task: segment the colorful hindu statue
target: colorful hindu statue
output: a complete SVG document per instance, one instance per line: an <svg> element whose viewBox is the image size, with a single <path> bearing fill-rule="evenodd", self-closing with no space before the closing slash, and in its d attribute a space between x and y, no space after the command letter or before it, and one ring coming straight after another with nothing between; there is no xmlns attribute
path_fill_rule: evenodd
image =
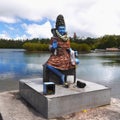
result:
<svg viewBox="0 0 120 120"><path fill-rule="evenodd" d="M66 28L63 15L58 15L58 16L56 20L56 28L52 28L51 31L53 35L52 39L51 37L49 48L51 52L51 54L47 62L46 63L46 67L55 74L60 77L60 81L62 85L63 84L65 83L65 76L61 71L73 69L75 69L77 64L80 62L78 61L80 60L76 59L77 53L77 51L73 51L70 46L70 41L68 36L67 35Z"/></svg>

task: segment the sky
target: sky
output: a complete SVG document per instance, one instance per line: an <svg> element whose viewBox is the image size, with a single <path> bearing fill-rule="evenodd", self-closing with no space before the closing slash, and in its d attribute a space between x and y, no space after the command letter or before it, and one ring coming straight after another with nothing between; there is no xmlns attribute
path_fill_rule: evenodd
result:
<svg viewBox="0 0 120 120"><path fill-rule="evenodd" d="M61 13L64 17L68 36L73 36L74 32L75 33L81 38L92 37L100 37L106 35L120 35L120 0L0 0L0 38L9 39L16 39L14 40L21 39L43 38L48 38L52 37L51 28L55 28L55 24L57 16Z"/></svg>

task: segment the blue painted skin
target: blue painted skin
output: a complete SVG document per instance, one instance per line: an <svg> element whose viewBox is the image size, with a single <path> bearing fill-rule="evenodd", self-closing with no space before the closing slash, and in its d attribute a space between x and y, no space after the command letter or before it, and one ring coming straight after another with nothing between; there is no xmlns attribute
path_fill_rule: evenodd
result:
<svg viewBox="0 0 120 120"><path fill-rule="evenodd" d="M59 82L62 84L66 83L65 82L65 75L63 74L57 69L49 65L45 66L51 71L53 72L58 76L59 76L61 81ZM61 35L65 35L66 34L66 30L65 26L60 26L58 27L58 31ZM54 40L52 44L52 49L55 50L58 46L57 40ZM76 50L75 52L75 56L77 57L78 56L78 52ZM79 64L79 59L76 58L76 64ZM71 48L70 49L71 51Z"/></svg>
<svg viewBox="0 0 120 120"><path fill-rule="evenodd" d="M61 35L65 35L66 31L66 30L65 26L60 26L58 27L58 31Z"/></svg>
<svg viewBox="0 0 120 120"><path fill-rule="evenodd" d="M77 65L80 63L79 59L77 58L76 57L75 61Z"/></svg>
<svg viewBox="0 0 120 120"><path fill-rule="evenodd" d="M52 48L55 49L59 46L58 45L57 40L54 40L52 44Z"/></svg>
<svg viewBox="0 0 120 120"><path fill-rule="evenodd" d="M61 81L59 82L62 84L64 84L65 80L65 75L60 72L60 71L53 67L49 65L45 66L51 71L53 72L58 76L59 76ZM64 26L59 26L58 28L58 32L62 35L64 35L66 32L66 30ZM55 50L58 46L57 40L54 40L52 44L52 49L54 49Z"/></svg>
<svg viewBox="0 0 120 120"><path fill-rule="evenodd" d="M60 77L61 81L60 80L61 84L64 84L65 80L65 75L60 72L60 71L53 67L49 65L45 66L51 71L55 73L56 75Z"/></svg>
<svg viewBox="0 0 120 120"><path fill-rule="evenodd" d="M79 59L77 58L75 58L75 61L77 65L80 63ZM78 51L74 51L75 57L78 57ZM69 50L71 51L73 49L70 48Z"/></svg>
<svg viewBox="0 0 120 120"><path fill-rule="evenodd" d="M65 26L59 26L58 28L58 32L62 35L64 35L66 33L66 29ZM57 40L54 40L52 44L52 48L55 49L58 47Z"/></svg>
<svg viewBox="0 0 120 120"><path fill-rule="evenodd" d="M77 65L80 63L80 62L78 58L75 58L75 61ZM78 51L74 51L76 57L78 57Z"/></svg>

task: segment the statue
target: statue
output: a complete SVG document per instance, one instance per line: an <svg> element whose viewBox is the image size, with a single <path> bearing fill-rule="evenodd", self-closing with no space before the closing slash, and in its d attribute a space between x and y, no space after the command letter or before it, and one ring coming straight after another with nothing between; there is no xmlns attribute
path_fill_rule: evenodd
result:
<svg viewBox="0 0 120 120"><path fill-rule="evenodd" d="M70 41L67 35L66 28L63 15L58 15L57 19L56 20L56 28L52 28L51 31L53 35L52 39L51 37L49 48L51 52L51 54L49 58L45 64L45 68L44 69L46 70L43 70L44 73L43 77L43 81L50 81L48 80L50 76L51 75L47 75L48 71L51 71L53 75L54 74L59 77L59 83L61 84L65 84L67 82L66 79L66 74L70 74L72 70L72 74L75 76L76 76L75 73L76 75L75 68L76 70L76 65L79 64L79 60L76 58L78 54L77 55L77 51L72 50L70 46Z"/></svg>

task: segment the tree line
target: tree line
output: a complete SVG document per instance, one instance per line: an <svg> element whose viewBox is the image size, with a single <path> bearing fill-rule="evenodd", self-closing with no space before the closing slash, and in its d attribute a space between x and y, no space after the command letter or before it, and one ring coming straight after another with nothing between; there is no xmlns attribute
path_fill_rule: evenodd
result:
<svg viewBox="0 0 120 120"><path fill-rule="evenodd" d="M105 36L97 38L92 38L88 37L85 39L78 38L77 36L73 37L70 37L71 44L71 48L80 52L89 52L90 50L99 49L114 48L112 47L120 48L120 35L105 35ZM48 51L49 49L48 50L49 46L49 43L50 39L43 39L35 38L31 40L27 39L28 40L10 40L0 39L0 48L21 48L25 49L29 51Z"/></svg>

